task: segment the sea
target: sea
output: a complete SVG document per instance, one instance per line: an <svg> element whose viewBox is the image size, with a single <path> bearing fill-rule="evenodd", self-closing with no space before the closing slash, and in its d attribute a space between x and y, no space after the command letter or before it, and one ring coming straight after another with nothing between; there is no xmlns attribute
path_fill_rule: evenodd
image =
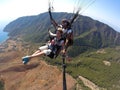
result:
<svg viewBox="0 0 120 90"><path fill-rule="evenodd" d="M8 35L8 33L3 31L4 30L0 30L0 44L9 38Z"/></svg>

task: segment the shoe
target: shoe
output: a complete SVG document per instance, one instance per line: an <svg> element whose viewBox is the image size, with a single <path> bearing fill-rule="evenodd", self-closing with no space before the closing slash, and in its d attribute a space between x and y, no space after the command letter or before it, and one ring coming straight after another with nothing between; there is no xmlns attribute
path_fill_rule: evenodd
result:
<svg viewBox="0 0 120 90"><path fill-rule="evenodd" d="M27 64L28 63L30 58L28 57L30 56L26 56L22 58L22 60L23 64Z"/></svg>

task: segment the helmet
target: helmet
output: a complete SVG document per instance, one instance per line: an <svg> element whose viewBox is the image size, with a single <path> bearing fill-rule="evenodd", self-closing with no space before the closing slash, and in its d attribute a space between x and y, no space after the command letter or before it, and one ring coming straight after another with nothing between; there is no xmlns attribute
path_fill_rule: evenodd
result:
<svg viewBox="0 0 120 90"><path fill-rule="evenodd" d="M63 33L63 29L60 27L58 27L57 31L58 31L62 34Z"/></svg>

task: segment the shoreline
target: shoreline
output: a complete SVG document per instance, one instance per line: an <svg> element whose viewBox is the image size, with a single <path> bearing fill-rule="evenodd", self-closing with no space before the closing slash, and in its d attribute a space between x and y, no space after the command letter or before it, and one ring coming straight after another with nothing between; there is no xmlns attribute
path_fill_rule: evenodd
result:
<svg viewBox="0 0 120 90"><path fill-rule="evenodd" d="M1 36L0 40L0 44L4 42L8 39L9 39L8 33L9 35L9 33L2 30L0 30L0 38Z"/></svg>

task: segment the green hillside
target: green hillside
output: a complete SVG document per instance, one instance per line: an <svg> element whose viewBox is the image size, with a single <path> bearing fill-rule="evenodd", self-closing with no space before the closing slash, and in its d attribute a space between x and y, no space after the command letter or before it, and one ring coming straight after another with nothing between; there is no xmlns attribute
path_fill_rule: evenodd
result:
<svg viewBox="0 0 120 90"><path fill-rule="evenodd" d="M101 88L101 90L120 90L120 69L119 71L120 65L120 54L119 56L120 50L120 33L119 33L114 30L109 26L101 22L92 19L92 18L80 15L76 21L73 25L72 30L73 28L74 36L74 42L73 46L69 48L68 53L69 57L70 55L72 59L72 61L68 62L67 65L67 73L68 73L74 77L78 82L82 86L83 90L90 90L88 87L84 86L84 85L80 79L78 79L78 75L83 76L93 82ZM43 13L35 16L31 16L21 17L11 22L5 27L4 31L5 31L9 32L9 36L12 38L17 37L21 37L24 41L32 43L31 44L32 48L37 47L38 47L38 43L40 45L44 42L45 42L49 39L47 30L50 26L53 31L55 30L51 24L48 13ZM60 23L61 19L65 18L69 19L73 16L72 15L71 13L53 13L53 16L55 20L59 23ZM61 55L57 58L52 60L49 58L43 57L45 61L53 65L57 65L61 70L61 62L62 64ZM28 52L33 53L34 49L32 49Z"/></svg>
<svg viewBox="0 0 120 90"><path fill-rule="evenodd" d="M119 90L120 88L120 76L119 78L120 74L120 69L119 71L120 65L120 57L119 55L120 51L120 47L116 47L112 48L105 48L97 50L92 50L85 52L74 58L73 57L71 61L67 61L67 73L68 73L74 77L78 82L81 86L82 85L83 90L91 90L89 89L85 86L84 85L80 79L78 79L78 76L83 76L93 82L101 88L101 90ZM56 60L50 60L49 58L43 59L45 60L49 63L53 65L56 65L60 67L61 69L61 64L62 62L61 58L59 58Z"/></svg>
<svg viewBox="0 0 120 90"><path fill-rule="evenodd" d="M4 90L4 85L3 81L0 81L0 90Z"/></svg>
<svg viewBox="0 0 120 90"><path fill-rule="evenodd" d="M77 46L85 44L86 45L97 48L105 47L109 46L120 45L120 33L117 32L107 25L98 21L92 19L92 18L84 16L79 15L79 16L75 23L73 23L72 28L74 33L75 41L75 46L77 43ZM21 17L9 23L3 30L9 32L9 36L13 37L17 36L21 36L25 39L23 40L34 42L32 43L46 42L47 39L48 41L48 28L51 28L53 31L54 29L51 23L49 18L49 14L47 12L35 16L31 16ZM64 13L60 12L62 13L53 13L53 16L56 21L56 22L60 23L61 20L65 18L69 19L70 20L73 15L74 14L68 13Z"/></svg>

